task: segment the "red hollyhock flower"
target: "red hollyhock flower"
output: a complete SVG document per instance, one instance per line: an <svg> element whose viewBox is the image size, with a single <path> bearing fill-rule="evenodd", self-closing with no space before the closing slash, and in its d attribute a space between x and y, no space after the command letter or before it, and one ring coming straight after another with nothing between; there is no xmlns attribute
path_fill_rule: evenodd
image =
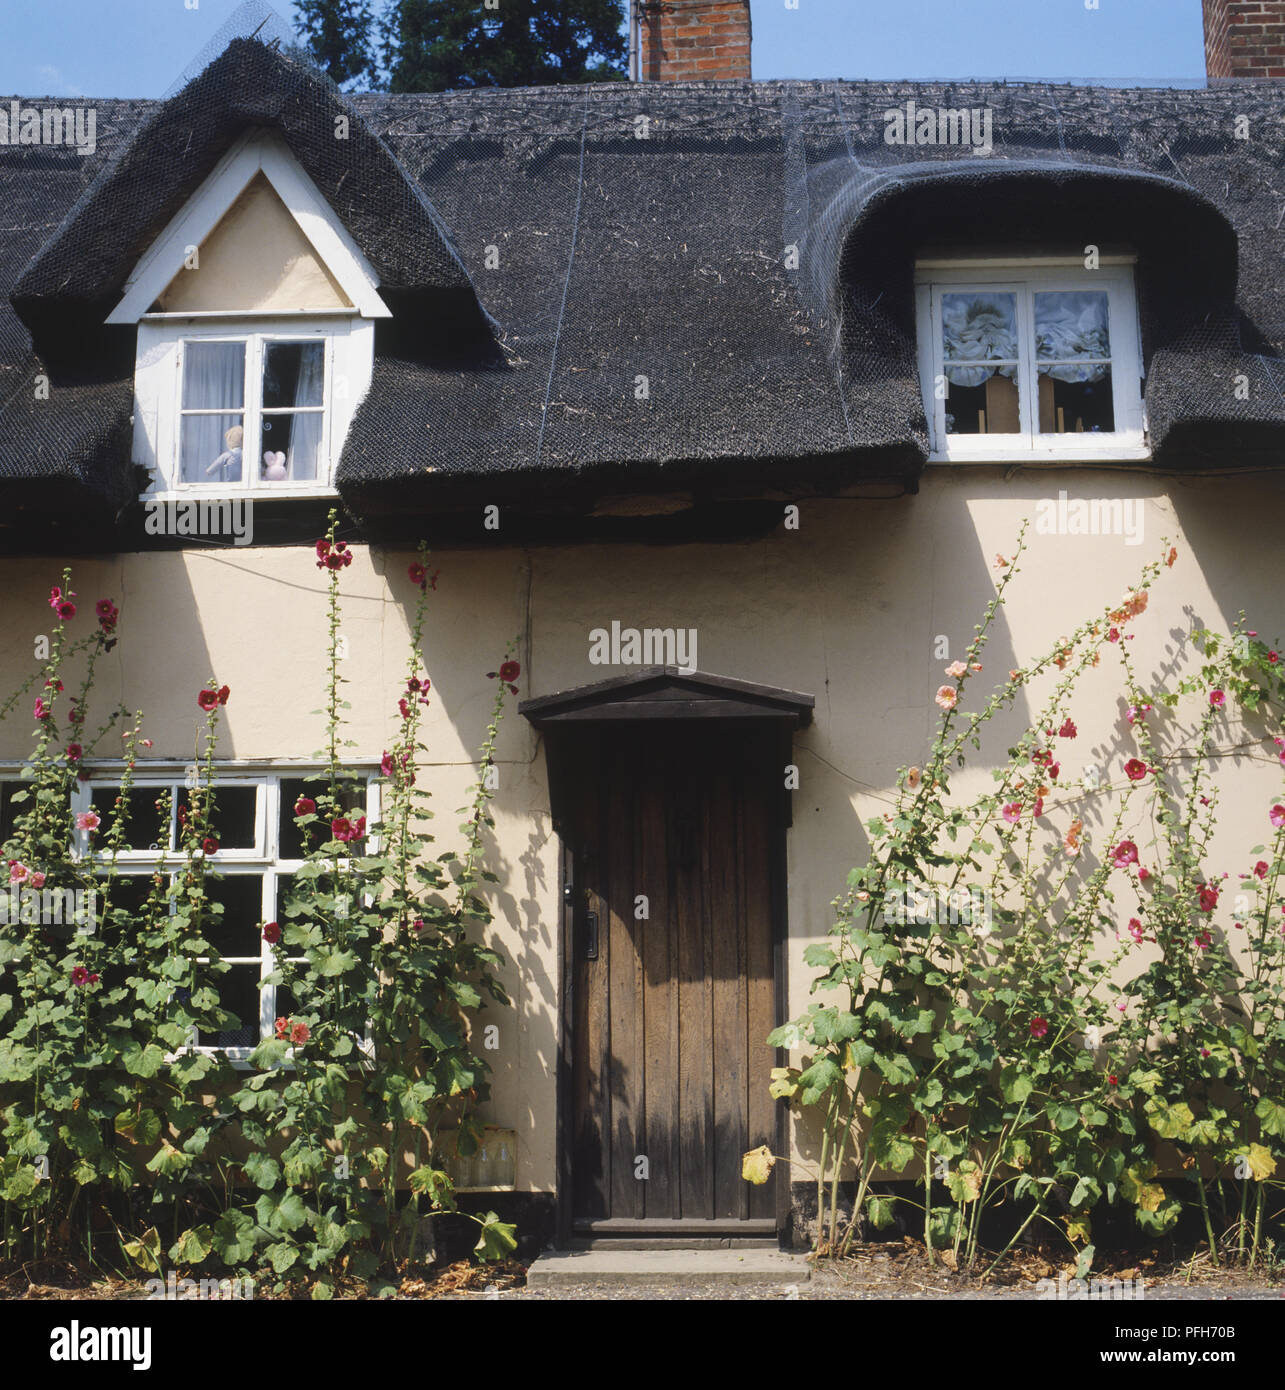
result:
<svg viewBox="0 0 1285 1390"><path fill-rule="evenodd" d="M1279 661L1279 656L1277 652L1273 650L1268 652L1268 660L1270 664L1277 664Z"/></svg>
<svg viewBox="0 0 1285 1390"><path fill-rule="evenodd" d="M1059 731L1059 736L1066 738L1076 738L1078 731L1073 721L1068 717L1064 722Z"/></svg>
<svg viewBox="0 0 1285 1390"><path fill-rule="evenodd" d="M422 563L414 562L408 566L408 577L410 582L423 589L427 582L427 573L426 568Z"/></svg>
<svg viewBox="0 0 1285 1390"><path fill-rule="evenodd" d="M294 812L297 817L316 813L316 802L310 798L301 796L296 802L294 806Z"/></svg>
<svg viewBox="0 0 1285 1390"><path fill-rule="evenodd" d="M92 985L98 983L100 978L99 973L93 972L88 975L86 983Z"/></svg>
<svg viewBox="0 0 1285 1390"><path fill-rule="evenodd" d="M1194 943L1201 951L1207 950L1211 946L1212 940L1210 933L1207 931L1202 931L1195 936Z"/></svg>
<svg viewBox="0 0 1285 1390"><path fill-rule="evenodd" d="M63 601L57 605L56 611L60 619L69 620L75 617L76 613L76 606L72 603L68 601Z"/></svg>
<svg viewBox="0 0 1285 1390"><path fill-rule="evenodd" d="M1254 875L1260 879L1264 879L1267 875L1269 868L1267 862L1259 860L1255 865L1253 871Z"/></svg>
<svg viewBox="0 0 1285 1390"><path fill-rule="evenodd" d="M219 705L227 705L230 695L230 686L224 685L217 691L217 701Z"/></svg>
<svg viewBox="0 0 1285 1390"><path fill-rule="evenodd" d="M1218 890L1208 885L1203 885L1199 891L1199 906L1202 911L1211 912L1216 908L1219 898Z"/></svg>
<svg viewBox="0 0 1285 1390"><path fill-rule="evenodd" d="M1109 1087L1110 1086L1115 1087L1118 1085L1118 1079L1116 1075L1112 1074L1107 1077Z"/></svg>
<svg viewBox="0 0 1285 1390"><path fill-rule="evenodd" d="M290 1020L285 1017L278 1017L275 1021L275 1030L277 1039L285 1039L290 1029Z"/></svg>
<svg viewBox="0 0 1285 1390"><path fill-rule="evenodd" d="M352 836L352 824L345 816L332 819L331 826L332 836L336 839L346 843Z"/></svg>
<svg viewBox="0 0 1285 1390"><path fill-rule="evenodd" d="M262 934L265 941L269 944L277 944L281 938L281 929L278 923L274 921L264 925L262 929Z"/></svg>
<svg viewBox="0 0 1285 1390"><path fill-rule="evenodd" d="M202 849L206 856L211 856L217 853L220 847L220 843L218 839L212 836L208 836L202 839Z"/></svg>
<svg viewBox="0 0 1285 1390"><path fill-rule="evenodd" d="M399 710L403 719L408 721L411 717L411 712L406 697L401 697L398 702Z"/></svg>
<svg viewBox="0 0 1285 1390"><path fill-rule="evenodd" d="M1122 868L1138 862L1137 846L1131 840L1124 840L1110 850L1109 855L1115 867Z"/></svg>
<svg viewBox="0 0 1285 1390"><path fill-rule="evenodd" d="M385 751L381 759L380 770L382 776L387 777L393 776L395 771L394 761L391 754Z"/></svg>
<svg viewBox="0 0 1285 1390"><path fill-rule="evenodd" d="M520 674L521 668L519 662L510 660L502 663L499 669L499 677L503 682L508 683L515 681Z"/></svg>
<svg viewBox="0 0 1285 1390"><path fill-rule="evenodd" d="M1060 773L1060 762L1053 762L1048 765L1046 770L1049 777L1052 781L1056 781Z"/></svg>
<svg viewBox="0 0 1285 1390"><path fill-rule="evenodd" d="M207 713L215 709L218 704L218 695L216 691L209 689L202 689L198 694L198 704L201 709Z"/></svg>
<svg viewBox="0 0 1285 1390"><path fill-rule="evenodd" d="M1148 770L1146 764L1137 758L1131 758L1124 764L1124 770L1130 781L1139 781L1145 777Z"/></svg>
<svg viewBox="0 0 1285 1390"><path fill-rule="evenodd" d="M71 743L66 750L66 756L69 763L74 763L80 761L83 756L83 749L81 745L77 743Z"/></svg>
<svg viewBox="0 0 1285 1390"><path fill-rule="evenodd" d="M72 969L71 975L72 983L77 986L85 984L89 977L89 972L84 966L77 966Z"/></svg>
<svg viewBox="0 0 1285 1390"><path fill-rule="evenodd" d="M1036 1016L1032 1018L1029 1026L1029 1030L1032 1037L1038 1039L1044 1037L1048 1031L1048 1022L1041 1016Z"/></svg>

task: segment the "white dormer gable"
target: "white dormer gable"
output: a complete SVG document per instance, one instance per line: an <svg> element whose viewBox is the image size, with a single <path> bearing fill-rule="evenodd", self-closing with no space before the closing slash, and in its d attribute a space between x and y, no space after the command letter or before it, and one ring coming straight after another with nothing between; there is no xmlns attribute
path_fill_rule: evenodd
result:
<svg viewBox="0 0 1285 1390"><path fill-rule="evenodd" d="M139 260L108 323L138 324L133 459L153 475L148 494L244 496L265 500L333 494L333 471L357 405L369 387L373 364L375 319L391 314L378 293L378 275L279 136L255 131L234 146Z"/></svg>

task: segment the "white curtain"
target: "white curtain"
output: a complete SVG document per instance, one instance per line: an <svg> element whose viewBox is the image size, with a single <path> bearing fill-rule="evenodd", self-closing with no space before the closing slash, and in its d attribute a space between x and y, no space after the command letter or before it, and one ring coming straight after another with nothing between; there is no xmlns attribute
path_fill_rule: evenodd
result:
<svg viewBox="0 0 1285 1390"><path fill-rule="evenodd" d="M243 481L242 449L229 444L226 437L228 429L243 425L245 349L242 343L189 341L184 344L183 410L216 410L224 413L212 415L183 415L181 427L181 480L193 483L227 483Z"/></svg>
<svg viewBox="0 0 1285 1390"><path fill-rule="evenodd" d="M952 384L964 387L979 387L992 375L1015 378L1018 353L1016 322L1016 299L1012 293L947 293L942 296L942 320L944 367L945 375ZM996 360L995 366L976 364ZM959 362L969 362L969 366L951 365ZM996 359L1011 359L1006 364Z"/></svg>
<svg viewBox="0 0 1285 1390"><path fill-rule="evenodd" d="M1035 294L1035 327L1039 372L1066 382L1094 382L1102 380L1109 370L1109 365L1099 362L1085 365L1070 359L1106 359L1110 357L1108 322L1108 295L1103 291L1060 291ZM1043 365L1053 361L1057 365Z"/></svg>
<svg viewBox="0 0 1285 1390"><path fill-rule="evenodd" d="M324 411L294 415L293 419L288 454L288 477L295 480L316 480L321 441ZM320 343L308 345L303 351L295 398L298 404L320 405L323 400L324 368L324 349Z"/></svg>

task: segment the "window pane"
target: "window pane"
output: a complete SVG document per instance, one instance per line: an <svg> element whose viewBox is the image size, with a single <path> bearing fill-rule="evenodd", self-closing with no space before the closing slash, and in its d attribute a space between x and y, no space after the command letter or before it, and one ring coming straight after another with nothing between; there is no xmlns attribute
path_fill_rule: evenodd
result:
<svg viewBox="0 0 1285 1390"><path fill-rule="evenodd" d="M951 363L990 363L1003 361L1014 365L1019 357L1016 321L1016 294L1003 292L962 292L942 294L942 345L946 376L953 385L978 387L998 369L992 366L951 367ZM1016 375L1014 366L1003 374L1011 377Z"/></svg>
<svg viewBox="0 0 1285 1390"><path fill-rule="evenodd" d="M262 950L262 938L260 927L262 920L262 881L259 875L234 874L218 880L205 879L210 900L223 906L222 915L207 917L203 929L205 937L222 957L260 957Z"/></svg>
<svg viewBox="0 0 1285 1390"><path fill-rule="evenodd" d="M1108 296L1106 291L1053 291L1034 294L1035 329L1038 360L1071 364L1050 368L1050 375L1065 381L1099 380L1104 370L1100 367L1074 365L1075 359L1105 359L1110 357L1108 318Z"/></svg>
<svg viewBox="0 0 1285 1390"><path fill-rule="evenodd" d="M168 817L163 822L157 803L164 789L153 787L132 787L126 795L123 809L126 847L138 850L157 850L170 847ZM106 845L107 837L116 816L116 803L120 796L118 787L102 786L91 790L91 808L100 816L101 822L96 840L100 850Z"/></svg>
<svg viewBox="0 0 1285 1390"><path fill-rule="evenodd" d="M947 434L1015 434L1020 432L1020 407L1019 390L1014 367L1001 366L979 384L971 385L957 384L948 377L945 407L945 424Z"/></svg>
<svg viewBox="0 0 1285 1390"><path fill-rule="evenodd" d="M283 778L281 784L279 835L279 857L284 860L303 858L306 852L294 812L295 803L302 797L316 802L320 796L328 793L328 783L326 779ZM364 780L341 783L339 791L343 813L350 816L366 815L367 785ZM329 838L329 827L314 826L312 830L313 843Z"/></svg>
<svg viewBox="0 0 1285 1390"><path fill-rule="evenodd" d="M225 1030L215 1033L198 1032L198 1045L206 1047L256 1047L260 1040L259 1015L259 965L233 965L215 980L222 1008L236 1016L237 1022Z"/></svg>
<svg viewBox="0 0 1285 1390"><path fill-rule="evenodd" d="M256 828L257 787L229 787L216 785L211 794L212 808L209 814L210 831L219 841L221 850L240 849L251 850L257 847ZM180 805L185 813L188 806L188 793L183 791L180 798Z"/></svg>
<svg viewBox="0 0 1285 1390"><path fill-rule="evenodd" d="M286 481L311 481L317 478L323 419L321 411L308 413L265 415L262 420L260 463L260 477L267 483Z"/></svg>
<svg viewBox="0 0 1285 1390"><path fill-rule="evenodd" d="M263 407L267 409L323 405L324 346L320 341L269 342L265 345L263 377Z"/></svg>
<svg viewBox="0 0 1285 1390"><path fill-rule="evenodd" d="M244 343L187 341L184 346L183 409L240 410L244 405L245 347Z"/></svg>
<svg viewBox="0 0 1285 1390"><path fill-rule="evenodd" d="M111 925L128 940L134 939L139 933L146 902L154 887L150 873L131 875L120 875L113 879L110 885L110 896L106 900L101 889L95 906L101 921L104 909L114 914L121 910L128 920L115 919ZM168 912L168 906L163 905L157 908L157 916Z"/></svg>
<svg viewBox="0 0 1285 1390"><path fill-rule="evenodd" d="M1112 385L1110 367L1105 365L1093 367L1093 379L1067 380L1056 375L1062 368L1039 366L1039 433L1111 432L1115 429Z"/></svg>
<svg viewBox="0 0 1285 1390"><path fill-rule="evenodd" d="M238 483L243 481L242 453L244 433L241 415L221 414L217 415L183 415L181 422L180 461L180 480L185 483Z"/></svg>
<svg viewBox="0 0 1285 1390"><path fill-rule="evenodd" d="M15 805L12 801L13 795L25 789L30 790L32 782L13 781L0 784L0 845L4 844L13 835L16 817L30 809L30 802L22 802Z"/></svg>

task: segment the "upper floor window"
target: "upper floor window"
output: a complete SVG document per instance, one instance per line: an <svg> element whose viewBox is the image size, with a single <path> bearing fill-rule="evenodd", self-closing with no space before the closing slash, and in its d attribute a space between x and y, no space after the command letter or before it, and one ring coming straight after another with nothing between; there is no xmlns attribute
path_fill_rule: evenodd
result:
<svg viewBox="0 0 1285 1390"><path fill-rule="evenodd" d="M986 459L1007 460L1138 458L1146 456L1140 345L1131 266L1118 260L1087 271L1079 261L921 261L917 269L918 351L934 460Z"/></svg>
<svg viewBox="0 0 1285 1390"><path fill-rule="evenodd" d="M335 463L353 413L371 380L375 318L387 316L373 269L287 148L276 138L258 132L239 141L139 261L109 322L138 323L138 344L135 380L134 459L153 475L149 492L265 493L284 495L330 491Z"/></svg>

